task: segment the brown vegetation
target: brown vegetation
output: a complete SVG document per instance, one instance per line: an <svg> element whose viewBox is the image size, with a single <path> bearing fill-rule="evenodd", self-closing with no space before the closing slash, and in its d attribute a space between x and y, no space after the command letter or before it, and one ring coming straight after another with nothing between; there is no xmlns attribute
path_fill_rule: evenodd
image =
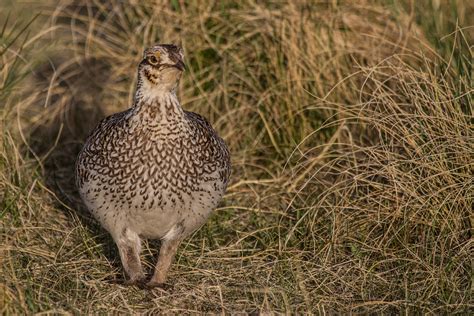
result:
<svg viewBox="0 0 474 316"><path fill-rule="evenodd" d="M331 312L468 313L474 309L472 293L474 143L472 125L472 45L474 6L466 1L406 1L396 5L383 1L325 2L303 1L283 3L179 1L155 2L91 1L34 7L42 12L36 19L12 7L11 14L24 19L16 23L5 19L0 46L0 106L2 139L0 143L0 234L1 238L0 309L3 313L29 313L43 311L62 313L131 312L245 312L326 313ZM231 147L234 170L225 201L208 223L182 245L169 277L171 289L147 291L118 284L122 271L114 244L83 207L74 188L73 162L88 132L104 116L131 106L137 64L145 47L156 42L179 42L186 51L187 67L179 93L185 108L205 115ZM147 268L153 267L156 243L145 244Z"/></svg>

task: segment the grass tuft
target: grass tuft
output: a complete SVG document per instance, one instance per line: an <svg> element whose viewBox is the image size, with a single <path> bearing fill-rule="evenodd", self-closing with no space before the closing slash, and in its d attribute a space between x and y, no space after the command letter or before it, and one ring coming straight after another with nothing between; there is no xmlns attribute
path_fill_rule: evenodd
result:
<svg viewBox="0 0 474 316"><path fill-rule="evenodd" d="M262 313L468 313L474 309L472 290L473 161L474 141L472 126L472 47L474 6L467 1L383 1L213 2L183 1L159 2L87 1L76 3L61 0L55 5L32 5L41 14L32 16L20 4L0 13L4 21L0 27L0 240L0 312L7 314L30 313L158 313L231 312ZM73 169L75 158L90 130L105 116L131 106L138 62L144 48L156 42L173 42L183 45L188 67L179 91L183 106L206 116L231 147L233 167L232 181L223 203L206 225L183 243L170 274L170 290L143 291L117 283L123 276L117 251L110 237L87 213L74 188ZM157 242L146 242L143 257L150 272L157 253Z"/></svg>

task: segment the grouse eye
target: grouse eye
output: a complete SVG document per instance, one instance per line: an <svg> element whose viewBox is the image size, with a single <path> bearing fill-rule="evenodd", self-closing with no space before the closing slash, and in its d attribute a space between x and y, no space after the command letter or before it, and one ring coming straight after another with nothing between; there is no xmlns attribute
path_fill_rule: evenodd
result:
<svg viewBox="0 0 474 316"><path fill-rule="evenodd" d="M151 55L153 56L149 56L148 59L147 59L150 64L154 65L158 64L158 60L155 56Z"/></svg>

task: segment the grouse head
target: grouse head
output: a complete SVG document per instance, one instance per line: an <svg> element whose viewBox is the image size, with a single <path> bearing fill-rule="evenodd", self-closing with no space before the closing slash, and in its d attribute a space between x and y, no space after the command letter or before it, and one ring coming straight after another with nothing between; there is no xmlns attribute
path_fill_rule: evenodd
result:
<svg viewBox="0 0 474 316"><path fill-rule="evenodd" d="M143 58L139 66L139 80L144 87L151 92L158 91L171 91L175 89L184 70L184 56L182 48L178 46L170 44L157 44L145 50Z"/></svg>

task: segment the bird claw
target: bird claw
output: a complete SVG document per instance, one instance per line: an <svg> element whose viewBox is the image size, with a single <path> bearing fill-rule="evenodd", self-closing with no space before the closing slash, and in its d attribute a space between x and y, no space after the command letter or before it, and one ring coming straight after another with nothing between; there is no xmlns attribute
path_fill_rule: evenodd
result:
<svg viewBox="0 0 474 316"><path fill-rule="evenodd" d="M170 284L157 282L155 281L150 281L146 282L146 278L144 276L143 278L133 279L124 280L123 282L119 282L126 286L136 286L141 289L146 290L151 290L155 288L157 288L167 291L165 290L169 290L173 287Z"/></svg>
<svg viewBox="0 0 474 316"><path fill-rule="evenodd" d="M168 290L172 287L169 284L156 282L152 281L148 281L150 282L146 283L145 288L150 290L155 288L159 288L164 290Z"/></svg>
<svg viewBox="0 0 474 316"><path fill-rule="evenodd" d="M136 286L142 289L146 287L146 279L144 278L139 278L137 279L133 279L125 280L123 284L127 286Z"/></svg>

